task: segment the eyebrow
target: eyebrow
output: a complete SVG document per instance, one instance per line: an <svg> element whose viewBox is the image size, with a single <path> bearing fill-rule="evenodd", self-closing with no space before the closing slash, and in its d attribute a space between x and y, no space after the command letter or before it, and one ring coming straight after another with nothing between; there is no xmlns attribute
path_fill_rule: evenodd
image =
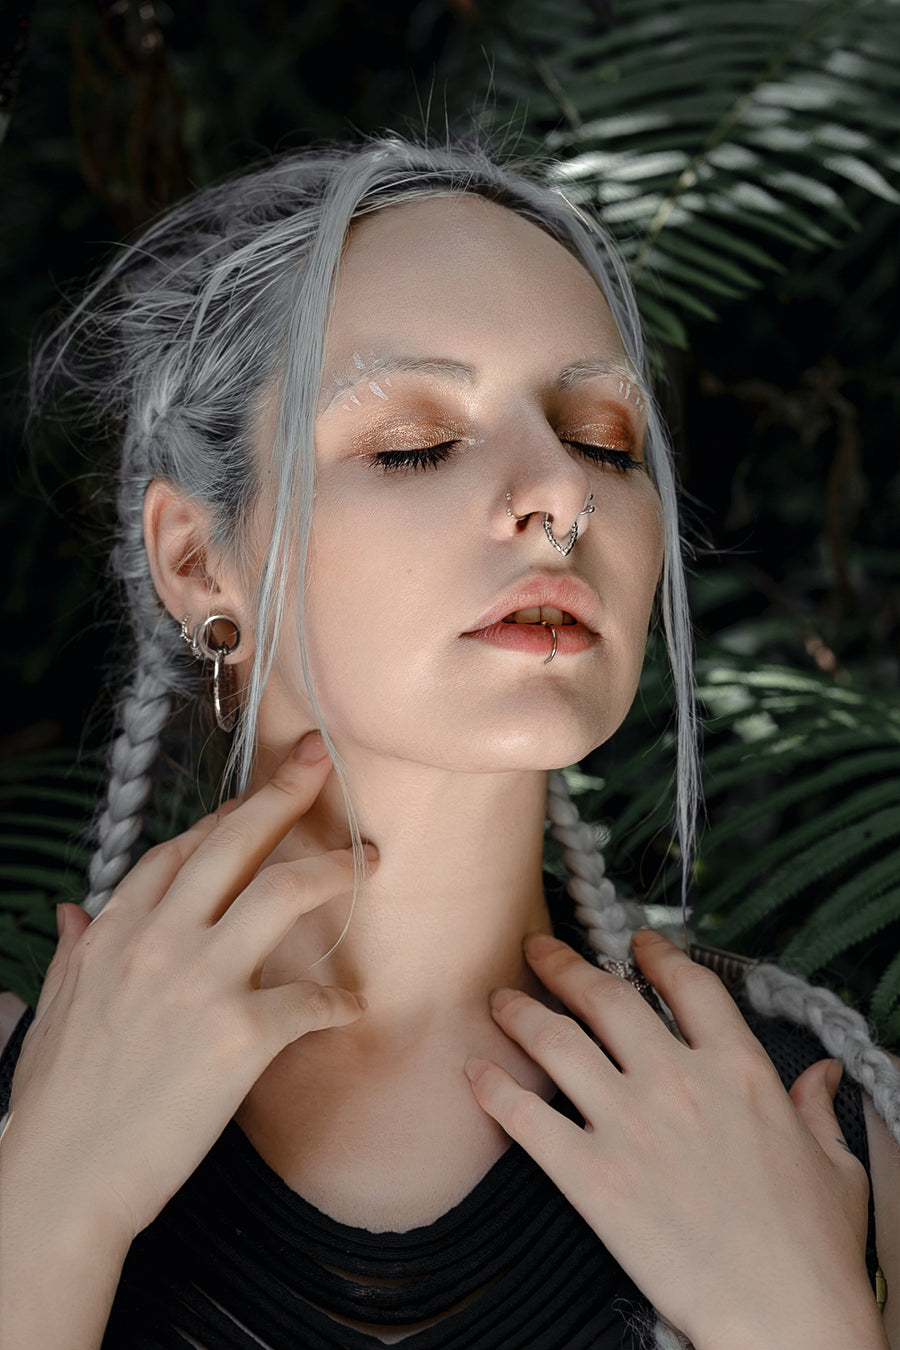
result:
<svg viewBox="0 0 900 1350"><path fill-rule="evenodd" d="M412 373L436 375L454 380L461 383L473 383L478 375L475 368L469 364L447 358L425 358L385 355L367 362L361 366L354 364L334 376L327 386L321 389L317 406L317 416L328 411L343 395L386 375Z"/></svg>
<svg viewBox="0 0 900 1350"><path fill-rule="evenodd" d="M559 387L568 390L597 378L616 378L624 388L620 388L620 392L627 398L633 393L648 402L652 399L647 385L627 361L615 361L599 360L581 362L567 367L561 372L557 382Z"/></svg>
<svg viewBox="0 0 900 1350"><path fill-rule="evenodd" d="M434 375L469 385L477 380L477 369L470 364L447 358L410 357L386 354L359 366L354 363L342 372L335 374L329 384L321 389L317 405L317 415L328 412L340 398L364 385L370 385L386 375L412 373ZM633 393L649 402L650 396L647 386L627 361L601 360L588 360L565 367L556 380L558 388L569 390L595 379L619 379L621 392L626 399Z"/></svg>

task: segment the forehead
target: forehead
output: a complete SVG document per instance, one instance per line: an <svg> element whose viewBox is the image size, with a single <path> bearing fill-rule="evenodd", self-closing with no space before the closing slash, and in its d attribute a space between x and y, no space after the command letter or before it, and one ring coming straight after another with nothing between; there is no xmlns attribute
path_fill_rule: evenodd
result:
<svg viewBox="0 0 900 1350"><path fill-rule="evenodd" d="M470 194L457 194L388 207L354 224L339 269L328 336L328 361L345 365L359 353L439 351L465 362L507 342L511 350L527 345L565 353L564 365L580 360L617 360L627 364L621 339L600 288L588 272L564 247L533 223L496 204Z"/></svg>

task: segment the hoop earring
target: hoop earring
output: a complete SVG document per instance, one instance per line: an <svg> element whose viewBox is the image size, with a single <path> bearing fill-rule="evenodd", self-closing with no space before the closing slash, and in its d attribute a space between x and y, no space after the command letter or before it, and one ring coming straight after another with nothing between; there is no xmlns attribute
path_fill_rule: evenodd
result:
<svg viewBox="0 0 900 1350"><path fill-rule="evenodd" d="M233 730L237 720L236 683L233 667L226 665L225 659L239 647L241 639L240 628L233 618L224 614L215 614L208 617L191 632L189 627L192 616L188 615L181 620L180 635L190 649L194 659L212 661L212 694L213 710L218 727L227 733ZM217 640L214 628L215 624L228 624L233 632L230 640Z"/></svg>

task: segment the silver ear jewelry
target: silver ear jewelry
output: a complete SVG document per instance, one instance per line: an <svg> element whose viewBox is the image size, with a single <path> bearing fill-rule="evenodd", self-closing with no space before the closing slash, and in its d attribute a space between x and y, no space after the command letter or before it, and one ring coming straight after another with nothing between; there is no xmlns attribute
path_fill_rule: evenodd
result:
<svg viewBox="0 0 900 1350"><path fill-rule="evenodd" d="M553 660L557 653L558 645L557 631L555 626L542 620L542 626L549 629L552 636L552 646L550 654L545 660L543 664L548 664Z"/></svg>
<svg viewBox="0 0 900 1350"><path fill-rule="evenodd" d="M234 700L236 691L233 667L227 666L224 659L239 647L241 638L239 627L233 618L224 614L215 614L208 617L191 632L189 627L192 616L188 615L181 620L180 636L188 646L194 659L211 661L213 665L212 680L212 695L214 715L219 728L227 732L233 731L237 718L237 707ZM233 632L230 640L218 640L213 627L217 624L228 624Z"/></svg>
<svg viewBox="0 0 900 1350"><path fill-rule="evenodd" d="M542 520L542 525L546 536L551 545L564 556L568 556L574 548L579 536L578 520L580 516L592 514L595 509L593 503L593 493L591 490L586 497L585 504L570 528L564 543L559 541L555 536L552 529L553 516L546 512Z"/></svg>

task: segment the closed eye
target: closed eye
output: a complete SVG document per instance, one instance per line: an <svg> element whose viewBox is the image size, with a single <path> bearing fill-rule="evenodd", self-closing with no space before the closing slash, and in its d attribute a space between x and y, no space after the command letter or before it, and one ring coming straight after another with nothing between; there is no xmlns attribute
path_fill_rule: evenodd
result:
<svg viewBox="0 0 900 1350"><path fill-rule="evenodd" d="M596 463L608 464L619 472L627 472L631 470L644 470L645 466L641 460L637 459L628 451L609 446L589 444L575 440L566 439L564 443L570 446L580 454Z"/></svg>
<svg viewBox="0 0 900 1350"><path fill-rule="evenodd" d="M449 459L459 443L455 439L433 445L406 449L393 449L378 452L370 457L369 464L380 469L384 472L409 471L415 472L435 467Z"/></svg>

